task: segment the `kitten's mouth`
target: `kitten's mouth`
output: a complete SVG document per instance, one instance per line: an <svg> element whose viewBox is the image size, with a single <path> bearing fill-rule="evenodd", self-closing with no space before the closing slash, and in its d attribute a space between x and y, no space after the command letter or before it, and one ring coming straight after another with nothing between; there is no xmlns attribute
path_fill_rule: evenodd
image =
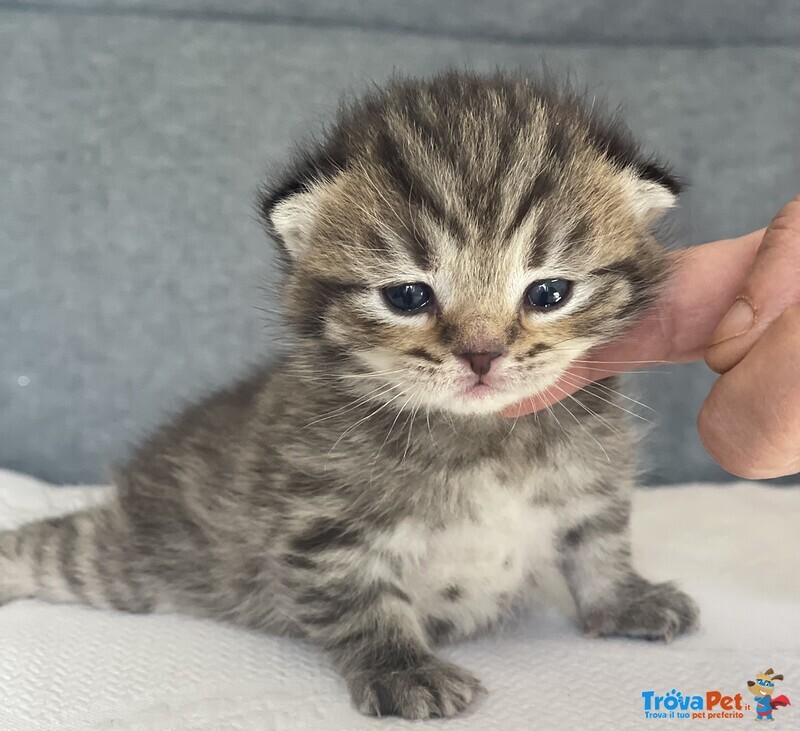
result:
<svg viewBox="0 0 800 731"><path fill-rule="evenodd" d="M462 395L467 398L479 399L488 397L496 394L498 389L482 381L479 381L468 386L463 390Z"/></svg>

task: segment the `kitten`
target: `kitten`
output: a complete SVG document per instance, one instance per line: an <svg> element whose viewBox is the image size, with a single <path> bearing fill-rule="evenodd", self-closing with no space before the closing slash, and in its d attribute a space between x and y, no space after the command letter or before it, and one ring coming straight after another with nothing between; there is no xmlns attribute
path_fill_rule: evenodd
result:
<svg viewBox="0 0 800 731"><path fill-rule="evenodd" d="M260 208L285 260L284 308L298 336L295 350L281 363L190 409L147 441L115 478L116 496L110 504L0 534L0 600L30 597L136 612L177 611L308 638L324 649L346 680L355 706L364 713L419 718L454 715L468 708L483 690L473 673L437 658L434 646L484 631L537 594L537 585L553 567L564 575L586 633L668 639L693 627L698 613L692 600L670 584L651 584L632 569L628 529L633 472L632 439L611 378L546 411L512 421L497 415L502 408L552 385L573 360L616 335L649 305L667 272L666 256L650 229L674 201L678 186L666 170L640 154L624 127L572 93L520 73L483 76L450 72L426 81L396 80L343 108L324 140L303 152L280 182L264 192Z"/></svg>

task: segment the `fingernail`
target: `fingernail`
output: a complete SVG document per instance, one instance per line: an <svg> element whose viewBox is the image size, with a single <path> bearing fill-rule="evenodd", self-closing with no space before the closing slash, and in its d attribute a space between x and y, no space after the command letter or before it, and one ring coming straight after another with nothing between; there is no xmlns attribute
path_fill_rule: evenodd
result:
<svg viewBox="0 0 800 731"><path fill-rule="evenodd" d="M755 322L755 312L753 306L745 299L741 298L737 299L718 326L711 340L711 346L715 345L747 333Z"/></svg>

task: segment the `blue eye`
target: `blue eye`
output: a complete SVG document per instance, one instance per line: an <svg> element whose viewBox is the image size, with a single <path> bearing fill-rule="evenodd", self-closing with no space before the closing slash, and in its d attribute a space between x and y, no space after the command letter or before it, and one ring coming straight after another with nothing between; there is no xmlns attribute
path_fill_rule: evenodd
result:
<svg viewBox="0 0 800 731"><path fill-rule="evenodd" d="M383 289L383 295L387 303L393 308L399 311L408 313L415 312L424 308L432 301L433 297L432 289L427 285L423 283L411 283L388 287Z"/></svg>
<svg viewBox="0 0 800 731"><path fill-rule="evenodd" d="M554 309L566 303L572 292L572 282L564 279L549 279L534 282L527 291L525 297L525 303L530 307L537 310Z"/></svg>

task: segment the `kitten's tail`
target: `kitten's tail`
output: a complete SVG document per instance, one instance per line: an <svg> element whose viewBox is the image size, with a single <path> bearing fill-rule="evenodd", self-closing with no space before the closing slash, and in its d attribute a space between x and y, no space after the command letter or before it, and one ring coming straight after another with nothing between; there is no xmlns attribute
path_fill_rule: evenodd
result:
<svg viewBox="0 0 800 731"><path fill-rule="evenodd" d="M81 603L100 608L113 608L133 612L149 612L155 610L154 591L135 564L136 558L126 537L125 523L116 503L112 503L73 514L30 523L15 530L0 533L0 605L15 599L36 598L59 603Z"/></svg>

